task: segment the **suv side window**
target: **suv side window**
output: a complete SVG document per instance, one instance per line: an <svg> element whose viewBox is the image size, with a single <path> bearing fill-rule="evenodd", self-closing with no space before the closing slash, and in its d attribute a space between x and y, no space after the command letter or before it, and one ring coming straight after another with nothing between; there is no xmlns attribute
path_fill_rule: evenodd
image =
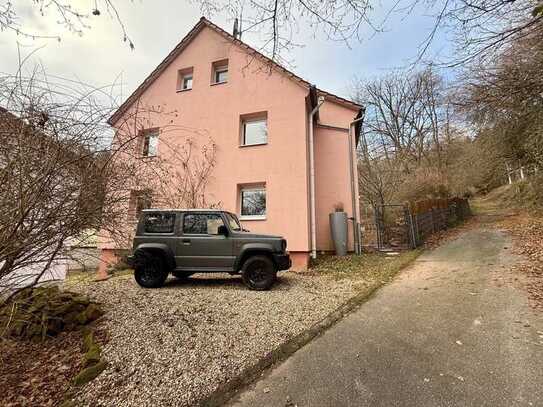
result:
<svg viewBox="0 0 543 407"><path fill-rule="evenodd" d="M209 214L197 213L187 213L184 215L183 226L183 234L195 234L214 235L218 235L218 227L225 224L222 218L219 214L215 214L211 213Z"/></svg>
<svg viewBox="0 0 543 407"><path fill-rule="evenodd" d="M174 229L175 221L175 213L170 213L159 212L155 213L146 213L144 223L144 233L173 233Z"/></svg>

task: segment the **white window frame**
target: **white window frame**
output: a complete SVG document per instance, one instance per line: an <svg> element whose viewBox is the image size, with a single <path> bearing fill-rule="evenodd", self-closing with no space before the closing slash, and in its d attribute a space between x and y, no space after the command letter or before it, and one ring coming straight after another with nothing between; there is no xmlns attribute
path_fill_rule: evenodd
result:
<svg viewBox="0 0 543 407"><path fill-rule="evenodd" d="M155 130L153 131L149 131L143 134L143 142L141 151L142 157L156 157L158 154L159 130ZM156 142L154 154L150 154L151 138L156 138ZM147 137L149 139L147 148L147 152L145 152L145 145Z"/></svg>
<svg viewBox="0 0 543 407"><path fill-rule="evenodd" d="M186 74L182 76L182 81L181 85L182 89L180 90L191 90L193 87L193 75L191 72L190 74ZM190 87L186 86L186 82L190 79Z"/></svg>
<svg viewBox="0 0 543 407"><path fill-rule="evenodd" d="M213 84L220 84L227 83L229 78L228 74L229 68L228 70L228 65L221 65L219 66L214 66L213 73ZM217 81L217 77L219 73L224 73L225 71L227 75L227 79L223 81Z"/></svg>
<svg viewBox="0 0 543 407"><path fill-rule="evenodd" d="M268 144L269 133L268 128L268 123L267 115L263 115L261 116L256 116L248 118L243 118L242 116L241 123L241 135L240 146L253 146L264 145ZM255 122L264 122L266 126L266 141L257 143L246 143L246 124Z"/></svg>
<svg viewBox="0 0 543 407"><path fill-rule="evenodd" d="M177 85L177 92L181 92L188 91L193 89L193 84L194 76L193 78L194 71L193 73L193 68L186 68L184 69L178 70ZM185 80L190 77L191 79L191 87L189 88L184 86L185 84Z"/></svg>
<svg viewBox="0 0 543 407"><path fill-rule="evenodd" d="M239 189L239 198L240 202L239 215L240 213L239 220L266 220L267 214L267 208L268 198L267 194L266 185L261 185L257 186L246 187L242 186ZM243 192L253 192L255 191L264 191L266 196L266 200L265 215L242 215L243 203Z"/></svg>

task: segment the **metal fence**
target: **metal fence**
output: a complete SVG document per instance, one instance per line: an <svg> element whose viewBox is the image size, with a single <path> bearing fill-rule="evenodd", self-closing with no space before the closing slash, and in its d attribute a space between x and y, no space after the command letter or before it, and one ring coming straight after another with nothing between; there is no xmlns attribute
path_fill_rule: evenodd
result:
<svg viewBox="0 0 543 407"><path fill-rule="evenodd" d="M362 215L363 247L372 248L382 251L391 250L403 250L420 246L429 235L453 226L464 220L471 215L468 199L458 198L449 199L433 199L407 204L390 204L364 208Z"/></svg>

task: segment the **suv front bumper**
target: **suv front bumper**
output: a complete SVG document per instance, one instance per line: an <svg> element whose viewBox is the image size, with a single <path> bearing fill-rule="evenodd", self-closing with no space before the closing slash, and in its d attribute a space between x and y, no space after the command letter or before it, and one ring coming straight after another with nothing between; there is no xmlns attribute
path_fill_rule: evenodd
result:
<svg viewBox="0 0 543 407"><path fill-rule="evenodd" d="M278 271L283 270L287 270L291 268L292 264L292 262L288 253L286 254L273 254L274 264L275 262Z"/></svg>

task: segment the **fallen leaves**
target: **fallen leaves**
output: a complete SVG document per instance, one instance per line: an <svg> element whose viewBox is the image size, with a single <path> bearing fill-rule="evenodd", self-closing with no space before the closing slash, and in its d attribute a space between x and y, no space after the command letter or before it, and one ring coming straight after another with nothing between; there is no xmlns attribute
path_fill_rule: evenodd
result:
<svg viewBox="0 0 543 407"><path fill-rule="evenodd" d="M61 332L58 336L39 342L26 341L0 338L0 401L0 406L12 407L19 406L35 407L50 406L57 406L62 403L66 394L70 390L73 379L82 367L81 363L83 355L81 333L77 331ZM102 344L107 342L107 333L101 329L96 331L98 341Z"/></svg>
<svg viewBox="0 0 543 407"><path fill-rule="evenodd" d="M526 288L529 295L530 303L533 307L543 311L543 217L535 214L520 213L506 218L498 222L496 226L507 231L512 235L514 244L512 250L514 254L520 255L526 260L515 265L514 270L521 273L527 277L526 282Z"/></svg>
<svg viewBox="0 0 543 407"><path fill-rule="evenodd" d="M26 341L2 340L0 344L0 388L4 390L0 394L0 406L39 406L58 405L63 399L64 394L69 388L71 379L80 367L81 354L80 349L81 335L77 332L61 333L58 337L39 343L34 343Z"/></svg>

